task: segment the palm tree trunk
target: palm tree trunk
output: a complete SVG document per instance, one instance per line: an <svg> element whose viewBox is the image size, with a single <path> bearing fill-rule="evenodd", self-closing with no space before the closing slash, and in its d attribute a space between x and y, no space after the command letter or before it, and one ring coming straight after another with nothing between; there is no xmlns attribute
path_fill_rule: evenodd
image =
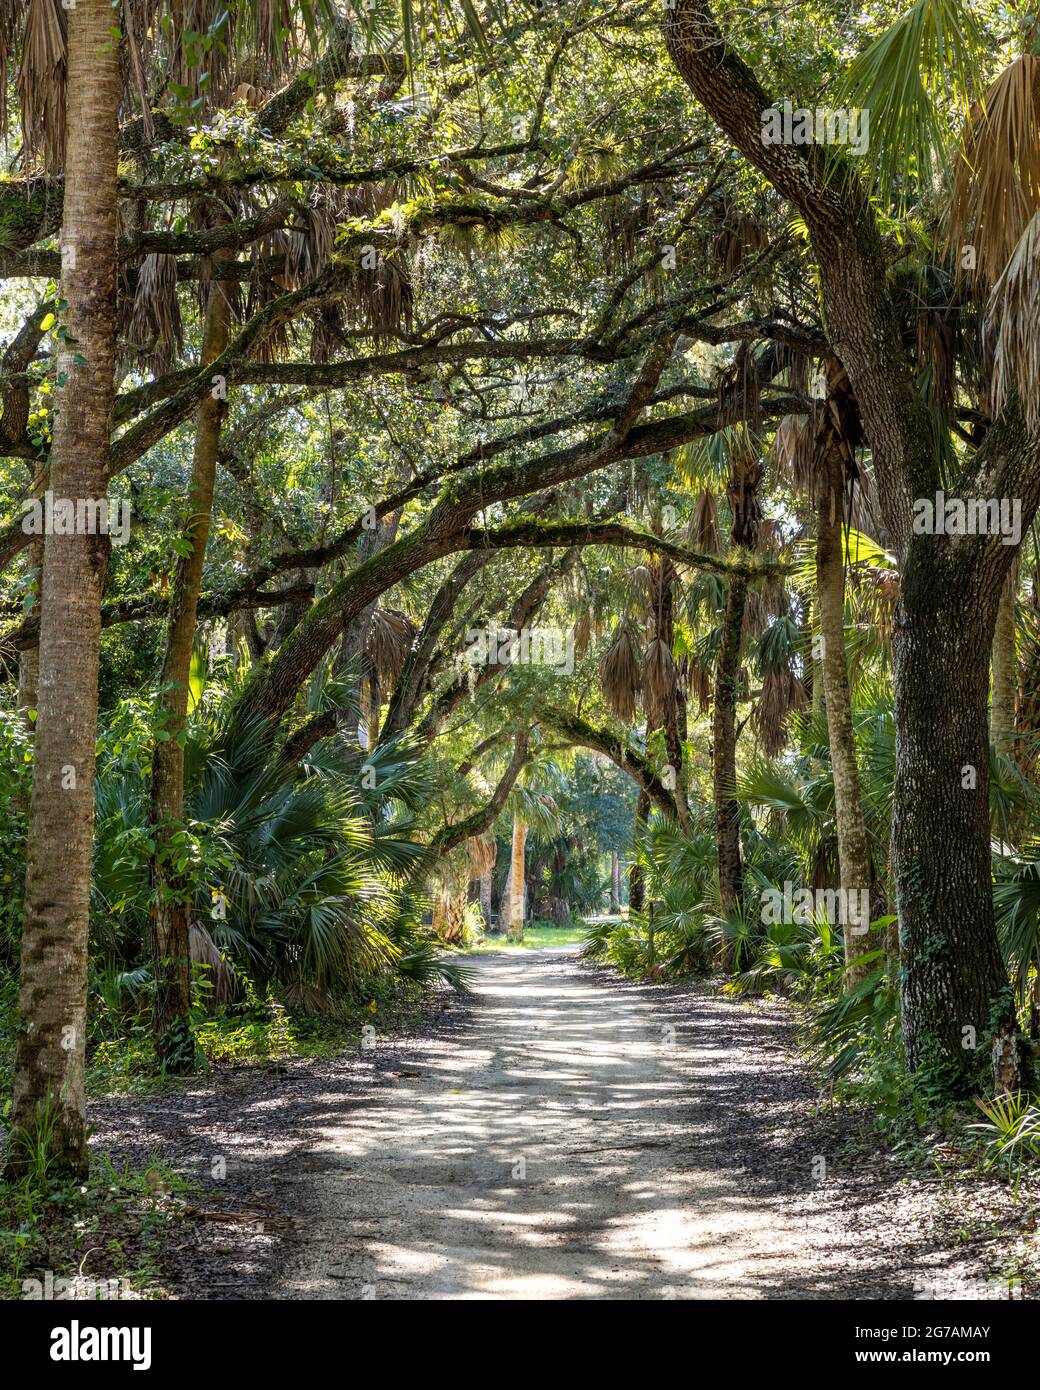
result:
<svg viewBox="0 0 1040 1390"><path fill-rule="evenodd" d="M680 683L676 679L664 703L662 724L669 763L674 772L674 794L679 825L685 831L689 830L689 817L683 769L683 747L680 729ZM674 585L677 575L670 561L662 560L658 571L659 601L655 613L655 634L671 652L674 642Z"/></svg>
<svg viewBox="0 0 1040 1390"><path fill-rule="evenodd" d="M528 828L522 819L514 815L512 835L509 927L510 935L518 939L523 937L525 900L525 850Z"/></svg>
<svg viewBox="0 0 1040 1390"><path fill-rule="evenodd" d="M999 752L1008 757L1014 756L1016 751L1016 707L1018 688L1018 667L1015 616L1018 582L1018 565L1014 564L1003 586L997 613L991 659L992 679L991 715L990 723L991 739Z"/></svg>
<svg viewBox="0 0 1040 1390"><path fill-rule="evenodd" d="M721 915L740 910L743 898L743 869L740 840L739 804L736 798L736 728L741 638L748 583L741 575L732 575L729 582L722 637L715 674L712 730L713 746L713 786ZM724 968L729 969L731 962L723 961Z"/></svg>
<svg viewBox="0 0 1040 1390"><path fill-rule="evenodd" d="M88 931L101 603L111 546L105 534L46 535L42 570L38 701L21 956L18 1032L8 1165L13 1174L27 1170L27 1145L46 1139L49 1162L58 1170L81 1174L87 1167L84 1090ZM56 499L102 499L106 495L115 363L116 315L119 46L112 38L113 11L107 0L80 0L68 13L65 183L62 234L62 286L66 335L58 348L57 409L48 483Z"/></svg>
<svg viewBox="0 0 1040 1390"><path fill-rule="evenodd" d="M822 646L822 674L834 792L840 878L847 902L868 903L872 875L872 860L863 808L852 720L851 696L844 641L844 561L842 541L842 461L834 451L824 463L824 487L818 510L816 560L818 608ZM860 982L867 971L857 961L871 947L864 922L858 921L858 914L848 911L843 928L847 989Z"/></svg>
<svg viewBox="0 0 1040 1390"><path fill-rule="evenodd" d="M641 788L637 798L633 829L633 857L629 869L629 914L642 912L645 901L645 871L638 857L638 844L642 829L650 813L651 802L649 794Z"/></svg>
<svg viewBox="0 0 1040 1390"><path fill-rule="evenodd" d="M721 639L714 681L712 736L713 791L721 916L741 911L743 904L743 866L741 852L739 803L736 796L736 771L737 715L742 637L748 587L746 577L735 573L729 579ZM732 460L727 490L732 516L730 539L733 553L752 548L757 540L760 511L757 492L763 475L762 464L752 453L744 453ZM728 973L734 966L728 945L724 945L721 965Z"/></svg>
<svg viewBox="0 0 1040 1390"><path fill-rule="evenodd" d="M226 405L216 394L208 394L198 406L187 521L184 534L190 548L178 561L171 597L161 685L162 727L168 738L156 742L153 757L151 813L157 848L151 867L154 895L152 907L152 952L154 976L153 1033L157 1057L167 1072L194 1070L194 1047L190 1044L191 967L189 943L192 883L169 862L171 839L182 825L184 806L184 751L180 737L186 725L189 678L202 573L210 526L220 432ZM211 285L205 316L202 363L210 363L224 351L228 340L230 311L226 285L217 281Z"/></svg>
<svg viewBox="0 0 1040 1390"><path fill-rule="evenodd" d="M611 912L619 912L621 901L621 874L619 853L615 850L611 850Z"/></svg>
<svg viewBox="0 0 1040 1390"><path fill-rule="evenodd" d="M480 877L480 895L479 893L481 911L486 928L490 930L491 924L493 875L493 867L486 870Z"/></svg>

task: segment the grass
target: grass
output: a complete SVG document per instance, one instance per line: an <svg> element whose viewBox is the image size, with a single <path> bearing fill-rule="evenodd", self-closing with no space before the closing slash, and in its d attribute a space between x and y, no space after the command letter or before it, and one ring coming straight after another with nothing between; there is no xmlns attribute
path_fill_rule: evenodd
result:
<svg viewBox="0 0 1040 1390"><path fill-rule="evenodd" d="M481 952L511 950L533 950L579 944L582 939L582 925L576 922L559 925L542 921L538 921L525 929L523 940L514 943L507 935L488 936L482 943L466 948L471 951Z"/></svg>
<svg viewBox="0 0 1040 1390"><path fill-rule="evenodd" d="M0 1299L103 1298L160 1298L169 1296L159 1273L160 1242L182 1214L190 1185L156 1160L139 1170L116 1166L104 1156L93 1157L88 1178L77 1182L46 1175L0 1184Z"/></svg>

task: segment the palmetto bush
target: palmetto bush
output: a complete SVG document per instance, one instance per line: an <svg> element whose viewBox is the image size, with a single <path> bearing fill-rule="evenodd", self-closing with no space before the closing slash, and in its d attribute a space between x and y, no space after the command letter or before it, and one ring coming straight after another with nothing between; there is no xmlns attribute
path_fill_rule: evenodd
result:
<svg viewBox="0 0 1040 1390"><path fill-rule="evenodd" d="M381 770L397 791L366 807L360 795L360 769L331 745L315 754L301 771L273 757L260 729L248 728L229 735L218 719L208 740L195 745L190 813L206 826L213 859L227 867L220 883L196 881L195 913L206 921L215 944L245 966L260 987L277 982L295 1002L313 1005L391 967L400 950L389 935L400 903L396 879L421 853L399 821L389 819L389 810L409 782L391 749L374 756L372 784L379 787Z"/></svg>
<svg viewBox="0 0 1040 1390"><path fill-rule="evenodd" d="M186 817L181 848L194 886L193 921L197 930L263 991L273 985L287 1001L308 1008L326 1008L380 977L398 974L421 980L439 976L461 985L462 973L443 964L421 920L423 904L407 889L408 874L425 852L411 836L412 816L427 792L425 773L415 754L392 742L366 755L332 739L310 751L301 765L283 761L259 727L233 727L219 686L211 688L193 710L186 745ZM136 968L147 954L150 902L147 764L139 748L99 760L92 917L97 983L111 993L120 972Z"/></svg>
<svg viewBox="0 0 1040 1390"><path fill-rule="evenodd" d="M1034 1040L1040 1030L1040 844L1034 841L1026 844L1019 855L1006 846L994 859L994 893L999 938L1020 1007L1027 1012L1027 1031Z"/></svg>

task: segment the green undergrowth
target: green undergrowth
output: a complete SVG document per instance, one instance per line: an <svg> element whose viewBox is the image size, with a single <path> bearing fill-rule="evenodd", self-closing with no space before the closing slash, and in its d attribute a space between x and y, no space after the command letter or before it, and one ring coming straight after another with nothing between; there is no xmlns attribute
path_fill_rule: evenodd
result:
<svg viewBox="0 0 1040 1390"><path fill-rule="evenodd" d="M445 990L440 986L399 978L379 981L356 998L337 1000L334 1009L315 1012L289 1006L271 995L261 999L251 987L244 1002L234 1007L196 1017L193 1023L197 1067L195 1073L185 1078L165 1075L155 1065L148 1017L139 1015L127 1029L98 1043L88 1056L88 1090L91 1095L145 1094L176 1085L199 1085L199 1079L232 1067L263 1067L288 1060L336 1056L359 1048L365 1027L374 1027L381 1036L407 1034L420 1028L425 1014L434 1009Z"/></svg>
<svg viewBox="0 0 1040 1390"><path fill-rule="evenodd" d="M139 1169L117 1168L105 1155L94 1155L88 1176L80 1180L58 1179L45 1170L15 1181L0 1182L0 1299L151 1299L169 1296L160 1272L160 1246L183 1216L191 1186L156 1159Z"/></svg>

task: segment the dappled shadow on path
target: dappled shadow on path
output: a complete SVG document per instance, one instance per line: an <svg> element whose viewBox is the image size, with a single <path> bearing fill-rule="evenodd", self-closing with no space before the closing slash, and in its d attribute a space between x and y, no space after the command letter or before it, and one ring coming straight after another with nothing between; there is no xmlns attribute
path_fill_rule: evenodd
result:
<svg viewBox="0 0 1040 1390"><path fill-rule="evenodd" d="M312 1115L323 1136L295 1165L311 1219L302 1258L278 1292L296 1297L519 1298L907 1297L911 1280L889 1250L837 1250L826 1220L828 1203L848 1200L845 1184L814 1179L819 1156L799 1133L781 1133L789 1067L780 1010L740 1008L706 994L633 987L583 969L571 953L543 952L522 957L489 955L481 963L478 1007L454 1043L421 1042L414 1053L416 1075L368 1096L343 1116L332 1097L326 1116Z"/></svg>
<svg viewBox="0 0 1040 1390"><path fill-rule="evenodd" d="M790 1011L775 1003L732 1001L697 983L674 986L634 984L580 963L573 950L483 955L473 1007L440 1015L414 1040L379 1043L373 1053L221 1076L217 1087L195 1083L162 1097L92 1106L99 1142L138 1160L154 1147L201 1185L200 1211L173 1260L176 1286L193 1297L534 1299L907 1298L920 1271L941 1272L947 1256L928 1242L926 1222L893 1224L894 1171L845 1157L851 1122L839 1112L818 1114L812 1081L792 1050Z"/></svg>

